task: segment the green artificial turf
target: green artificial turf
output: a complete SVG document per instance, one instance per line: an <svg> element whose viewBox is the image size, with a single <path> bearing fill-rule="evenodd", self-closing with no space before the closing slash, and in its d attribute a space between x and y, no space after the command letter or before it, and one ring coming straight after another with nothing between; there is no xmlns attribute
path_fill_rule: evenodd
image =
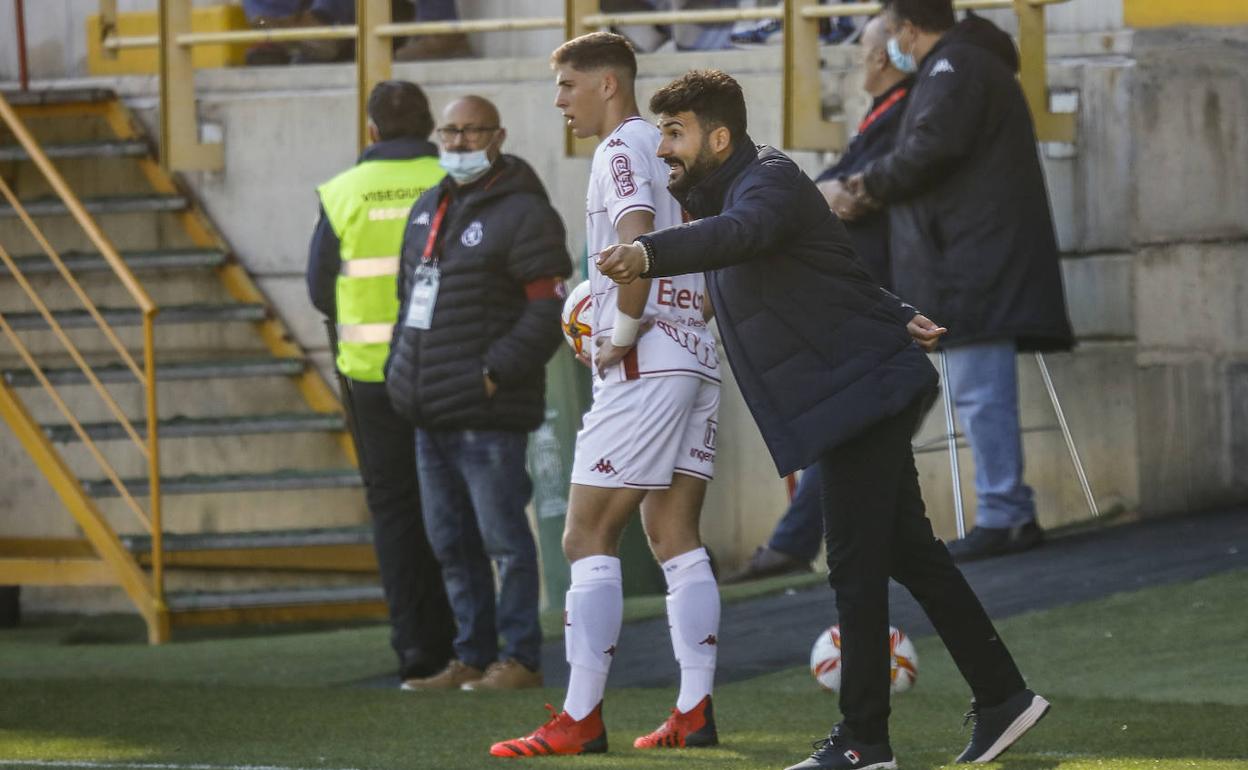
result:
<svg viewBox="0 0 1248 770"><path fill-rule="evenodd" d="M527 733L544 718L543 701L558 703L562 693L410 693L348 686L350 682L386 673L390 664L384 629L373 627L184 641L158 648L144 646L118 621L79 621L0 631L0 769L24 760L342 768L486 768L506 765L485 755L491 741ZM993 767L1008 770L1183 768L1248 770L1248 667L1245 663L1243 597L1248 590L1248 570L1190 583L1156 588L1008 619L998 625L1032 685L1055 704L1049 717ZM799 759L836 718L835 698L819 691L801 666L718 688L715 698L722 745L710 750L645 753L630 748L632 737L657 725L672 702L672 690L623 689L609 691L606 713L613 751L604 756L536 759L537 764L583 768L781 768ZM902 769L934 768L952 760L967 739L960 718L969 696L937 639L919 638L920 674L915 689L893 699L892 742Z"/></svg>

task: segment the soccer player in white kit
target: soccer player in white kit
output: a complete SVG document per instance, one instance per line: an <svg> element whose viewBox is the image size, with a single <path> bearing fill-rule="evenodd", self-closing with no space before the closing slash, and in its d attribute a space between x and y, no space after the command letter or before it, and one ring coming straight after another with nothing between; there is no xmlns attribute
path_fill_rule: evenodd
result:
<svg viewBox="0 0 1248 770"><path fill-rule="evenodd" d="M679 695L670 717L653 732L635 739L637 749L716 745L717 739L711 697L716 660L720 601L708 554L699 537L699 517L707 482L713 474L720 375L716 344L708 328L702 275L616 285L591 263L594 398L577 438L563 547L573 576L565 604L565 640L570 676L564 709L528 736L494 744L490 753L502 757L603 752L607 747L601 700L622 624L622 579L617 547L623 528L639 504L646 534L667 582L667 610L674 652L681 670ZM592 163L587 202L587 243L590 254L682 221L680 206L666 189L669 169L657 156L660 131L640 116L634 93L636 61L631 44L619 35L598 31L565 43L551 55L558 90L555 104L576 136L600 138Z"/></svg>

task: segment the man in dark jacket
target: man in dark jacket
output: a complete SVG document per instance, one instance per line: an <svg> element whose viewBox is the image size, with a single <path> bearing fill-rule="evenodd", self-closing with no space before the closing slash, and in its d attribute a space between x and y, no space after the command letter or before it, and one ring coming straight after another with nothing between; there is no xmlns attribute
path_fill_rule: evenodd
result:
<svg viewBox="0 0 1248 770"><path fill-rule="evenodd" d="M986 761L1004 750L1043 715L1049 704L1029 690L979 602L926 519L910 444L911 434L936 384L936 373L913 338L931 347L944 331L874 283L854 257L848 237L815 186L787 156L770 147L755 147L746 133L746 111L740 85L720 71L693 71L658 91L649 102L664 136L658 152L670 166L669 188L696 221L642 236L632 244L615 246L599 255L599 270L620 282L704 270L724 346L743 396L782 475L817 462L822 478L829 580L836 593L842 644L841 723L800 768L896 767L888 740L889 689L888 584L890 576L909 589L928 615L973 690L979 716L973 738L960 760Z"/></svg>
<svg viewBox="0 0 1248 770"><path fill-rule="evenodd" d="M863 205L845 187L848 178L892 149L913 79L893 66L886 50L888 36L883 18L877 16L867 23L861 35L863 87L873 98L871 109L859 124L856 134L840 159L816 178L816 184L831 208L845 224L857 256L880 286L892 290L892 281L889 261L887 212ZM723 579L720 583L731 584L792 572L808 571L818 551L822 526L819 496L820 481L817 465L803 471L788 508L774 529L767 543L758 547L740 571Z"/></svg>
<svg viewBox="0 0 1248 770"><path fill-rule="evenodd" d="M398 308L395 295L398 255L408 211L416 198L445 175L437 162L437 148L428 141L434 123L425 94L415 83L385 80L373 89L368 104L370 143L355 165L317 188L322 207L311 243L307 279L311 301L334 326L335 360L350 421L372 523L374 544L392 628L390 643L398 656L401 680L427 677L444 667L451 656L454 627L439 568L426 537L415 473L414 427L394 412L387 395L382 370Z"/></svg>
<svg viewBox="0 0 1248 770"><path fill-rule="evenodd" d="M508 689L540 686L539 574L536 547L524 509L533 489L525 467L527 435L544 421L545 366L559 345L563 281L571 272L563 225L531 168L519 158L500 153L505 134L493 103L472 95L449 104L438 129L445 180L414 203L403 243L399 290L402 302L385 379L394 407L417 425L417 461L426 527L439 562L458 627L454 659L442 673L408 685L412 688ZM491 559L497 568L500 586L496 600ZM498 634L505 644L499 655Z"/></svg>
<svg viewBox="0 0 1248 770"><path fill-rule="evenodd" d="M1030 114L1016 75L1019 57L1009 36L984 19L972 15L956 25L951 0L885 0L890 52L899 68L917 70L916 82L894 150L851 180L851 189L862 197L888 206L894 281L898 293L948 324L949 389L975 458L977 499L976 526L965 539L949 544L955 559L966 560L1027 549L1041 542L1031 488L1024 483L1015 358L1017 351L1067 350L1073 341L1066 313L1054 229Z"/></svg>

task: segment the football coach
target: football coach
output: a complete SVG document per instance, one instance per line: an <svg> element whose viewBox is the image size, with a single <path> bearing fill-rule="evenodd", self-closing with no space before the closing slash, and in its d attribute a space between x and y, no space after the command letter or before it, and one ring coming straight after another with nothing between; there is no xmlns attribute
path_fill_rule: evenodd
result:
<svg viewBox="0 0 1248 770"><path fill-rule="evenodd" d="M841 629L843 670L840 705L844 718L809 758L789 769L896 767L888 737L889 695L888 580L893 577L915 595L974 693L975 731L959 761L988 761L1006 749L1043 716L1049 704L1029 689L975 594L932 531L921 496L910 440L927 400L933 398L938 376L924 353L946 331L876 285L855 257L848 235L816 187L788 156L771 147L755 146L746 132L746 109L740 84L722 71L691 71L658 91L649 102L663 136L657 153L670 165L669 189L695 220L609 248L597 256L600 270L618 283L704 271L727 355L744 398L782 475L816 463L820 468L829 582L835 591Z"/></svg>

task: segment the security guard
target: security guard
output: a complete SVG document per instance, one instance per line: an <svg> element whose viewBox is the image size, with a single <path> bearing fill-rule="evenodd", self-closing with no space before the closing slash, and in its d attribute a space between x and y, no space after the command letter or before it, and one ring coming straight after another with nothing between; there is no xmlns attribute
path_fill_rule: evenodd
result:
<svg viewBox="0 0 1248 770"><path fill-rule="evenodd" d="M443 668L450 657L454 626L438 565L428 543L421 517L413 427L392 409L385 389L383 369L399 307L396 293L399 252L410 207L424 191L437 185L445 173L439 164L437 147L428 140L434 125L426 96L415 83L395 80L379 83L370 94L368 108L370 144L356 165L317 188L322 209L311 243L307 279L311 301L331 322L331 338L336 339L336 363L349 412L373 524L374 541L392 625L391 643L399 659L402 680L425 677Z"/></svg>

